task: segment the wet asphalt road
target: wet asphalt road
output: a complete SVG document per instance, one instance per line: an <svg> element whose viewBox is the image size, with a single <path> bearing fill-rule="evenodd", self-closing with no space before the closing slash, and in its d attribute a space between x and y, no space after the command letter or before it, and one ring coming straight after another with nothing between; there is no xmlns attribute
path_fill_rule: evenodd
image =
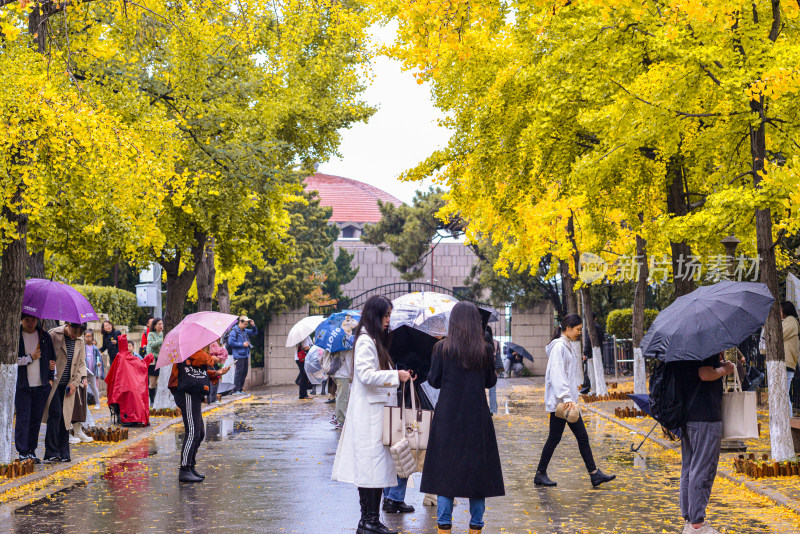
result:
<svg viewBox="0 0 800 534"><path fill-rule="evenodd" d="M314 534L354 532L359 518L356 489L329 480L339 433L328 423L333 407L318 400L299 402L288 395L260 395L254 400L207 416L207 437L198 454L198 470L208 476L204 483L191 485L176 482L182 428L169 430L134 448L126 457L104 464L98 472L87 473L86 481L43 501L28 505L0 524L0 530L22 533L138 533L142 532L243 533L301 533ZM532 476L547 432L541 388L527 386L531 382L501 381L500 404L509 410L495 419L503 464L507 496L488 500L485 532L536 533L679 533L682 527L677 504L679 456L648 445L635 454L629 450L633 439L627 431L598 417L588 416L587 424L598 467L618 475L618 480L592 490L572 435L567 430L548 472L559 484L557 488L536 488ZM724 533L800 532L797 516L776 511L774 506L734 486L717 482L708 517ZM387 517L385 522L395 529L413 533L435 533L435 508L421 506L423 495L409 487L406 501L417 508L416 513ZM465 501L458 500L454 514L454 533L467 531L468 515Z"/></svg>

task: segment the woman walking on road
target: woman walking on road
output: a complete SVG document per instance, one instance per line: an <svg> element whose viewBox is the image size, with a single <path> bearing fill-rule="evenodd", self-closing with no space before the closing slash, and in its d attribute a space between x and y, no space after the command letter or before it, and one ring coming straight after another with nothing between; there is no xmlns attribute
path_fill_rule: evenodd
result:
<svg viewBox="0 0 800 534"><path fill-rule="evenodd" d="M382 441L383 409L385 405L396 406L396 390L400 383L411 379L411 371L395 370L388 351L389 341L388 326L393 304L385 297L375 295L366 302L355 334L354 365L354 374L344 428L338 446L333 468L332 480L354 484L358 487L361 510L361 519L358 525L357 534L395 534L380 522L380 503L383 488L395 486L397 482L396 470L388 447L384 446Z"/></svg>
<svg viewBox="0 0 800 534"><path fill-rule="evenodd" d="M485 498L505 495L501 466L495 432L486 397L485 390L494 386L498 380L495 368L494 347L485 340L478 308L470 302L459 302L452 310L446 338L435 345L428 377L428 384L440 391L432 426L423 470L420 491L437 495L437 521L439 534L449 533L452 526L452 512L454 497L469 498L470 516L470 534L478 534L484 525Z"/></svg>
<svg viewBox="0 0 800 534"><path fill-rule="evenodd" d="M545 407L549 415L549 434L543 449L534 480L535 485L554 486L558 484L547 477L547 468L554 452L561 439L564 429L567 423L577 440L580 452L594 487L614 479L617 475L608 475L599 470L595 465L586 429L582 417L573 423L568 423L566 419L556 416L557 405L563 403L573 409L578 408L576 404L578 397L580 356L573 351L572 342L580 339L582 328L582 318L576 314L570 314L565 317L561 327L557 328L553 340L545 347L548 358L545 380Z"/></svg>

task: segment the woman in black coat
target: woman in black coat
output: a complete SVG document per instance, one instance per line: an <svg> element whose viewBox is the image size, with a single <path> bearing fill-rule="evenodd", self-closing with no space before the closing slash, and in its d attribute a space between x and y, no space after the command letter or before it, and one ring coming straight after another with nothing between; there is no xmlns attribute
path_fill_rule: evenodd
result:
<svg viewBox="0 0 800 534"><path fill-rule="evenodd" d="M494 428L486 398L485 390L497 384L493 348L485 342L479 312L474 304L460 301L451 312L447 337L435 346L428 378L429 385L441 390L432 424L423 471L420 492L438 495L437 522L440 533L449 533L452 526L452 513L453 499L457 497L468 498L470 503L470 534L479 534L484 524L485 498L505 495L500 460Z"/></svg>
<svg viewBox="0 0 800 534"><path fill-rule="evenodd" d="M101 352L107 352L109 359L109 365L111 365L119 352L119 350L117 338L121 335L120 331L116 329L114 325L110 320L105 320L102 325L102 333L103 343L100 349Z"/></svg>

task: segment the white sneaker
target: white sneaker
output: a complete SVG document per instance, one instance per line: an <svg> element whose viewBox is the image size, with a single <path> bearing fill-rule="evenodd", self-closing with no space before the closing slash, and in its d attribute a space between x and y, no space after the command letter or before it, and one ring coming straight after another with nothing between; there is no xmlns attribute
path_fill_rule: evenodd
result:
<svg viewBox="0 0 800 534"><path fill-rule="evenodd" d="M81 443L81 440L77 437L70 435L69 438L69 443L72 444L76 444Z"/></svg>
<svg viewBox="0 0 800 534"><path fill-rule="evenodd" d="M77 435L78 439L79 438L80 442L87 443L93 442L94 440L93 438L87 435L81 430Z"/></svg>
<svg viewBox="0 0 800 534"><path fill-rule="evenodd" d="M718 531L710 526L708 522L704 522L701 527L697 529L693 527L691 523L686 522L684 527L683 534L722 534Z"/></svg>

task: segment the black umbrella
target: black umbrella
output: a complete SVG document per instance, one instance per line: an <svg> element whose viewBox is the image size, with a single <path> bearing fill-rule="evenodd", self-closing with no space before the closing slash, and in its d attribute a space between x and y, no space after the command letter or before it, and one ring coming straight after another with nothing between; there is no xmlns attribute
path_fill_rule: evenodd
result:
<svg viewBox="0 0 800 534"><path fill-rule="evenodd" d="M505 345L509 351L513 351L532 362L535 361L533 357L526 349L519 345L508 341Z"/></svg>
<svg viewBox="0 0 800 534"><path fill-rule="evenodd" d="M481 316L482 328L485 330L489 323L498 322L500 316L499 312L495 309L487 306L478 306L478 309Z"/></svg>
<svg viewBox="0 0 800 534"><path fill-rule="evenodd" d="M432 351L438 339L426 333L406 325L403 325L392 331L389 352L392 359L398 369L412 370L420 377L416 380L420 383L426 380L430 367Z"/></svg>
<svg viewBox="0 0 800 534"><path fill-rule="evenodd" d="M735 347L764 324L774 299L764 283L724 281L713 285L701 287L689 294L680 297L658 315L641 342L641 346L644 356L658 358L664 361L703 360L726 349Z"/></svg>

